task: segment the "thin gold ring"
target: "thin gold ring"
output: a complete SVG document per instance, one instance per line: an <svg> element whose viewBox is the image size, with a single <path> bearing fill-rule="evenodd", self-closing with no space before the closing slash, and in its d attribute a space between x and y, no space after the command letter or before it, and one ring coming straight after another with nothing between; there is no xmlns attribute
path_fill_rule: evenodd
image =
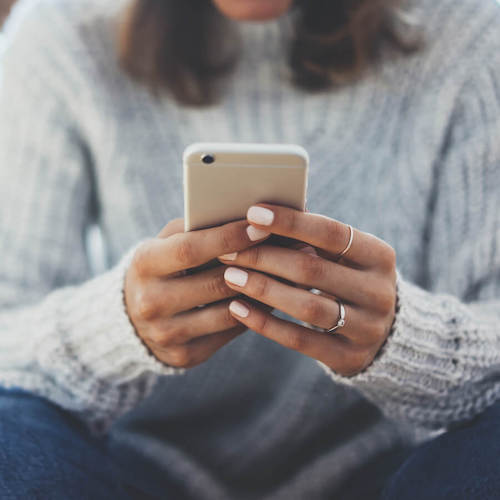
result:
<svg viewBox="0 0 500 500"><path fill-rule="evenodd" d="M351 225L347 224L348 227L350 232L349 240L347 245L343 251L339 254L337 260L338 260L348 252L351 247L353 240L354 233L353 229Z"/></svg>

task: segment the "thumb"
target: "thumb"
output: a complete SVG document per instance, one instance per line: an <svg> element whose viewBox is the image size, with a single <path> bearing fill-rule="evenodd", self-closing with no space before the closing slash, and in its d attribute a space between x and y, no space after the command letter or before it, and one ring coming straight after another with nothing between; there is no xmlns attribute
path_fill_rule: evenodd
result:
<svg viewBox="0 0 500 500"><path fill-rule="evenodd" d="M184 218L176 218L167 223L158 235L158 238L167 238L172 235L178 233L184 233Z"/></svg>

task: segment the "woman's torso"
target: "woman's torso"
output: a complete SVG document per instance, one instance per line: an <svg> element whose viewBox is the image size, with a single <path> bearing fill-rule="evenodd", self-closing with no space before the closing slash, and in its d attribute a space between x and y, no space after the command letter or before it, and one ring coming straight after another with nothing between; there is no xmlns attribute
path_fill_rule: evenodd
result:
<svg viewBox="0 0 500 500"><path fill-rule="evenodd" d="M426 244L435 172L451 109L460 86L448 77L450 61L442 62L447 49L446 24L436 47L421 55L387 61L356 84L327 93L306 94L287 83L283 52L289 27L288 21L242 26L245 52L234 76L228 81L221 104L207 109L182 108L167 98L156 104L147 91L127 78L118 68L113 58L110 17L102 16L83 31L98 82L81 99L88 104L81 121L92 153L100 220L108 247L110 265L114 263L130 246L142 238L154 236L171 218L182 217L182 150L191 142L199 141L300 143L311 155L307 209L350 224L384 239L396 249L398 268L409 281L426 286ZM364 463L409 438L409 430L383 419L378 410L351 390L335 384L314 360L286 349L250 331L230 343L207 362L180 375L161 378L153 394L135 410L117 422L110 437L117 457L149 472L151 484L165 480L184 484L190 498L323 498Z"/></svg>

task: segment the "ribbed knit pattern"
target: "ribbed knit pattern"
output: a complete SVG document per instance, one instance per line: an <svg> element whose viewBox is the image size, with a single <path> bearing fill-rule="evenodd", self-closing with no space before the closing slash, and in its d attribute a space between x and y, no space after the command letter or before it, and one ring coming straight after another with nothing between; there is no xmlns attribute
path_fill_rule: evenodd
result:
<svg viewBox="0 0 500 500"><path fill-rule="evenodd" d="M359 82L330 92L307 94L290 85L284 56L291 29L290 17L267 23L242 23L243 54L236 72L227 82L220 104L207 108L184 108L167 97L156 101L145 88L129 79L117 66L113 33L126 0L27 0L18 5L8 23L2 63L0 99L0 383L40 394L83 419L95 431L109 431L116 456L148 471L149 484L175 483L186 499L310 499L332 497L345 479L386 451L406 443L414 443L475 416L500 397L500 6L493 0L418 0L414 3L425 26L426 46L417 55L404 56L386 44L382 59ZM130 324L123 301L124 276L138 243L158 232L169 220L183 215L181 153L187 144L197 141L289 142L302 144L311 156L308 209L332 217L379 236L397 249L398 311L390 336L374 362L363 372L347 379L323 365L247 330L204 364L185 371L164 366L149 354ZM109 270L93 277L83 236L94 221L102 227Z"/></svg>

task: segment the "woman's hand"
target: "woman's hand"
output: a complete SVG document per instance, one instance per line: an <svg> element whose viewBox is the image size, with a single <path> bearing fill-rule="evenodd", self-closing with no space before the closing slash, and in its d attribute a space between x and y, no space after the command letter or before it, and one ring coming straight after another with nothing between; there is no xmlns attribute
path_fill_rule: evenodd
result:
<svg viewBox="0 0 500 500"><path fill-rule="evenodd" d="M317 255L288 248L278 247L263 243L226 258L218 257L221 261L232 266L225 271L226 282L233 290L284 312L297 319L323 329L328 329L335 325L339 316L339 306L335 298L341 299L346 311L346 324L332 333L322 332L278 318L254 304L240 300L231 302L230 310L234 317L249 328L287 347L301 352L322 362L338 373L347 376L360 372L370 364L386 339L394 321L396 300L396 256L393 248L373 235L355 230L351 248L341 260L337 261L339 255L347 246L350 233L347 225L317 214L305 213L285 207L259 203L260 210L253 207L247 213L248 222L256 228L304 242L313 247ZM321 294L314 294L300 286L321 290Z"/></svg>
<svg viewBox="0 0 500 500"><path fill-rule="evenodd" d="M175 367L189 368L205 361L219 349L247 329L230 314L227 299L240 294L227 286L223 277L224 267L215 259L220 254L246 249L270 235L266 232L257 231L244 220L227 224L215 228L183 233L183 219L175 219L168 224L156 238L150 240L139 247L127 272L125 283L125 299L128 315L138 334L151 351L160 361ZM201 266L201 270L189 275L184 271ZM211 260L217 267L206 267Z"/></svg>

